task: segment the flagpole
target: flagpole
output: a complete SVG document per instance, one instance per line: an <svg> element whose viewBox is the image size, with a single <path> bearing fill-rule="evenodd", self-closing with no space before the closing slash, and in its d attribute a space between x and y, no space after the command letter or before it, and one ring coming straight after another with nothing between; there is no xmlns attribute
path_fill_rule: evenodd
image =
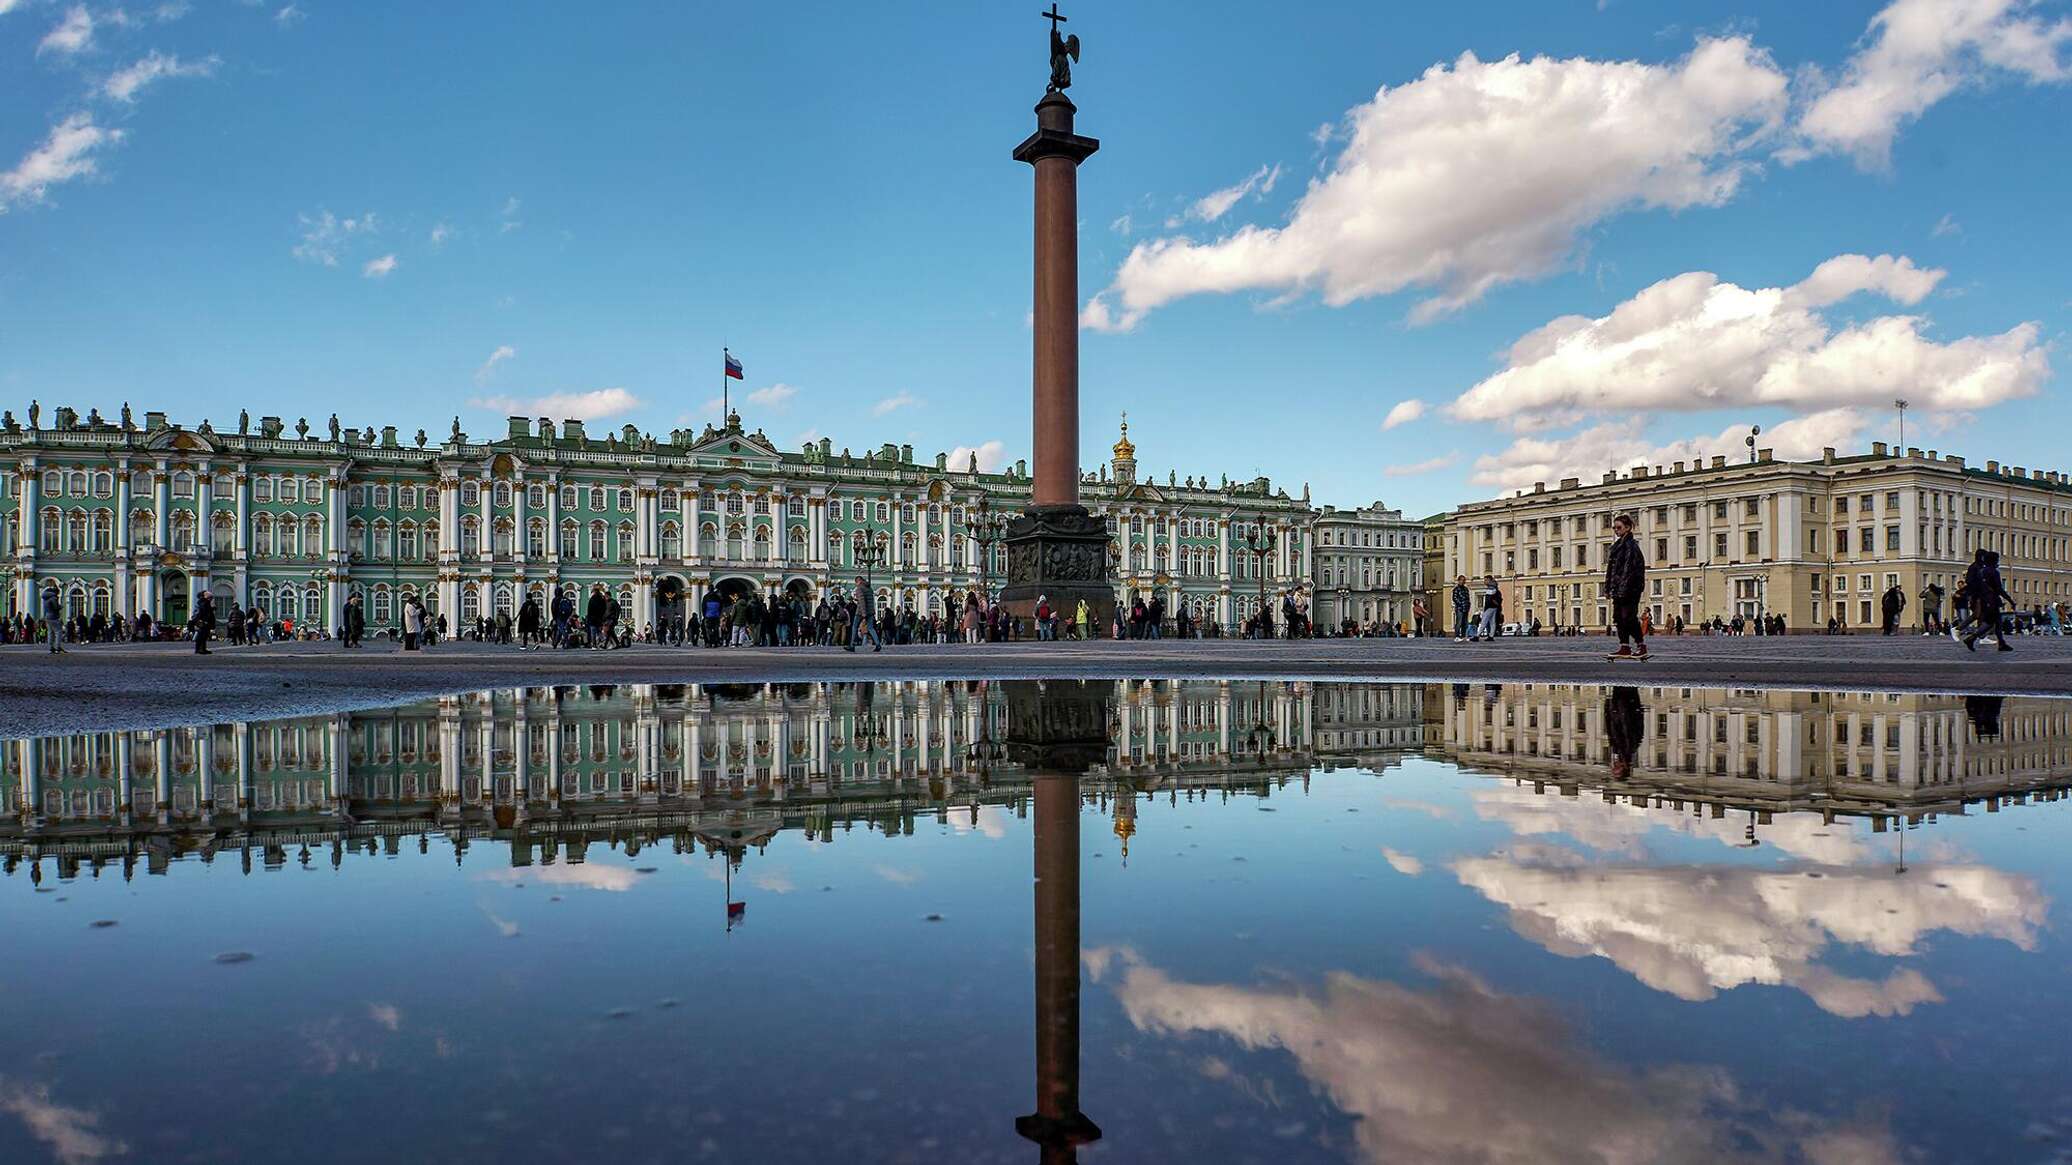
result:
<svg viewBox="0 0 2072 1165"><path fill-rule="evenodd" d="M728 370L729 350L723 346L723 409L720 428L724 429L728 424L727 418L730 412L730 377Z"/></svg>

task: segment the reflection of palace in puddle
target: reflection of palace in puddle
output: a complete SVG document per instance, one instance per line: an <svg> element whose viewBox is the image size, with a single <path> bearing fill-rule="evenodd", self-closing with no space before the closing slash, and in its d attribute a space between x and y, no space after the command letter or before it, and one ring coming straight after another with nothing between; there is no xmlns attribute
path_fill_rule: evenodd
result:
<svg viewBox="0 0 2072 1165"><path fill-rule="evenodd" d="M290 849L397 848L403 839L435 828L461 846L484 836L511 842L513 862L581 860L590 842L743 850L789 828L823 841L854 827L909 834L923 815L945 820L992 804L1027 813L1028 776L1005 757L1005 704L999 684L910 682L881 685L826 684L499 689L382 711L208 727L80 734L0 743L0 856L56 858L61 873L142 857L157 872L175 855L237 849L247 864L284 865ZM1473 773L1512 777L1539 792L1573 796L1588 788L1613 801L1721 816L1747 810L1754 829L1785 810L1868 817L1874 826L2060 796L2072 779L2072 702L2020 698L1986 704L1948 696L1640 688L1641 734L1632 769L1613 777L1601 686L1309 684L1272 681L1119 681L1110 708L1110 752L1083 780L1085 796L1111 809L1127 842L1141 796L1268 795L1317 769L1386 770L1406 755L1431 754ZM1987 718L1998 736L1980 740L1976 727Z"/></svg>
<svg viewBox="0 0 2072 1165"><path fill-rule="evenodd" d="M1724 816L1730 811L1751 813L1750 829L1771 824L1773 813L1816 812L1825 820L1863 816L1881 833L1896 816L1916 824L1979 805L1994 813L2004 805L2059 800L2072 785L2072 700L1875 693L1669 688L1636 688L1642 720L1631 769L1614 777L1605 686L1560 684L1435 685L1427 698L1427 750L1467 771L1511 777L1539 792L1575 797L1587 788L1608 802Z"/></svg>
<svg viewBox="0 0 2072 1165"><path fill-rule="evenodd" d="M788 828L825 842L859 824L890 835L911 834L921 815L947 820L992 804L1026 815L1030 776L1005 755L1006 707L1000 684L905 682L880 685L825 684L498 689L380 711L218 726L46 737L0 744L0 801L15 811L0 821L0 856L56 859L61 877L119 860L127 871L139 856L157 873L176 855L238 850L247 865L281 866L291 849L330 846L335 864L347 850L398 849L405 838L437 829L459 849L484 836L509 842L513 863L583 861L588 844L601 839L631 852L663 841L738 854ZM1137 795L1267 795L1314 767L1309 686L1283 683L1122 681L1111 708L1109 757L1088 775L1086 796L1111 806L1126 839Z"/></svg>

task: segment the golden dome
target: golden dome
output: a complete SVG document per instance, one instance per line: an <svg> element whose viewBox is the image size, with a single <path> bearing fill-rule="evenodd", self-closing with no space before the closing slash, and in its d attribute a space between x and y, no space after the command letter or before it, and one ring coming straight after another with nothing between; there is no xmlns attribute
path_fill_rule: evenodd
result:
<svg viewBox="0 0 2072 1165"><path fill-rule="evenodd" d="M1122 415L1120 439L1113 445L1113 455L1116 460L1134 460L1135 447L1128 438L1127 414L1126 410Z"/></svg>

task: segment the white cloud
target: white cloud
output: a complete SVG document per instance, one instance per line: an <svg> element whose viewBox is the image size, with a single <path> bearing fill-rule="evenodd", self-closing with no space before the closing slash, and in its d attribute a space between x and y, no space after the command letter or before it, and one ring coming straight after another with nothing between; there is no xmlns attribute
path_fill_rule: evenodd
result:
<svg viewBox="0 0 2072 1165"><path fill-rule="evenodd" d="M1962 226L1951 213L1945 213L1934 226L1931 231L1931 237L1941 237L1962 234Z"/></svg>
<svg viewBox="0 0 2072 1165"><path fill-rule="evenodd" d="M128 1153L128 1144L99 1130L100 1114L58 1104L51 1099L48 1087L44 1085L22 1085L0 1076L0 1113L11 1114L22 1121L31 1137L46 1144L54 1158L63 1165L83 1165Z"/></svg>
<svg viewBox="0 0 2072 1165"><path fill-rule="evenodd" d="M1133 216L1127 212L1110 221L1110 229L1116 233L1125 237L1129 236L1132 232L1134 227Z"/></svg>
<svg viewBox="0 0 2072 1165"><path fill-rule="evenodd" d="M277 25L283 28L290 27L299 23L306 18L306 13L296 5L290 4L283 7L276 12L273 19Z"/></svg>
<svg viewBox="0 0 2072 1165"><path fill-rule="evenodd" d="M433 226L430 231L428 237L429 244L435 249L442 247L453 236L453 231L449 224L442 221Z"/></svg>
<svg viewBox="0 0 2072 1165"><path fill-rule="evenodd" d="M385 278L397 267L397 260L395 255L391 253L367 261L362 268L363 277L375 279Z"/></svg>
<svg viewBox="0 0 2072 1165"><path fill-rule="evenodd" d="M491 870L476 876L477 880L512 885L527 883L559 887L572 887L614 893L623 893L633 890L643 878L632 868L593 862L581 864L558 863L554 865Z"/></svg>
<svg viewBox="0 0 2072 1165"><path fill-rule="evenodd" d="M922 403L920 399L908 391L903 390L895 394L877 401L872 408L872 416L883 416L902 408L915 407Z"/></svg>
<svg viewBox="0 0 2072 1165"><path fill-rule="evenodd" d="M508 233L516 230L523 226L523 222L519 218L521 204L519 199L515 195L508 197L499 213L499 233Z"/></svg>
<svg viewBox="0 0 2072 1165"><path fill-rule="evenodd" d="M1387 414L1382 424L1382 429L1386 431L1417 420L1425 414L1427 405L1421 400L1413 398L1404 400L1396 404Z"/></svg>
<svg viewBox="0 0 2072 1165"><path fill-rule="evenodd" d="M1414 463L1388 465L1382 469L1383 476L1392 478L1422 475L1448 468L1457 463L1460 456L1456 453L1448 453Z"/></svg>
<svg viewBox="0 0 2072 1165"><path fill-rule="evenodd" d="M781 382L748 392L745 400L752 405L776 411L784 411L792 399L800 391L795 387Z"/></svg>
<svg viewBox="0 0 2072 1165"><path fill-rule="evenodd" d="M1717 455L1733 459L1745 457L1748 426L1736 423L1715 434L1654 445L1644 436L1645 417L1635 416L1622 420L1604 422L1568 436L1553 438L1521 437L1501 451L1478 458L1470 482L1508 489L1525 488L1536 482L1555 483L1566 477L1580 478L1586 483L1598 481L1603 473L1639 465L1668 465L1676 461L1695 462ZM1758 443L1786 461L1817 458L1824 447L1848 448L1856 444L1871 423L1858 409L1841 408L1810 414L1765 428Z"/></svg>
<svg viewBox="0 0 2072 1165"><path fill-rule="evenodd" d="M1437 290L1412 313L1423 319L1469 303L1497 285L1544 275L1570 260L1582 232L1606 217L1634 207L1672 210L1725 203L1753 164L1740 155L1783 121L1787 80L1762 50L1739 37L1703 40L1682 60L1661 64L1513 56L1487 63L1467 53L1348 112L1345 143L1323 176L1311 182L1284 227L1245 226L1210 243L1175 236L1139 243L1084 314L1089 327L1130 329L1148 312L1185 295L1261 290L1290 294L1316 290L1332 306L1415 287Z"/></svg>
<svg viewBox="0 0 2072 1165"><path fill-rule="evenodd" d="M1237 184L1214 191L1193 203L1189 208L1187 217L1198 222L1212 222L1219 219L1242 199L1255 191L1262 197L1272 191L1281 174L1281 167L1277 164L1270 167L1262 166Z"/></svg>
<svg viewBox="0 0 2072 1165"><path fill-rule="evenodd" d="M625 414L642 406L642 400L621 386L578 392L549 393L528 398L505 395L495 395L472 398L469 403L474 407L499 411L509 416L539 417L544 416L588 421Z"/></svg>
<svg viewBox="0 0 2072 1165"><path fill-rule="evenodd" d="M1424 869L1422 861L1414 856L1391 848L1383 847L1382 852L1389 865L1398 872L1413 877L1420 875Z"/></svg>
<svg viewBox="0 0 2072 1165"><path fill-rule="evenodd" d="M1844 66L1840 80L1806 104L1795 122L1799 140L1779 153L1787 163L1820 153L1848 153L1861 168L1876 169L1889 165L1891 147L1899 129L1960 88L1983 84L1997 74L2011 74L2032 84L2066 81L2072 72L2061 52L2072 39L2072 18L2039 17L2031 0L1896 0L1871 18L1866 44Z"/></svg>
<svg viewBox="0 0 2072 1165"><path fill-rule="evenodd" d="M373 1022L391 1032L400 1031L402 1016L399 1008L393 1004L385 1003L369 1003L368 1008L369 1017Z"/></svg>
<svg viewBox="0 0 2072 1165"><path fill-rule="evenodd" d="M191 12L191 5L184 0L168 0L168 2L157 5L152 12L153 19L160 23L170 23L181 19Z"/></svg>
<svg viewBox="0 0 2072 1165"><path fill-rule="evenodd" d="M965 472L975 454L980 472L989 473L996 472L1006 465L1007 461L1005 444L1000 440L987 440L976 446L957 446L948 453L947 464L952 471Z"/></svg>
<svg viewBox="0 0 2072 1165"><path fill-rule="evenodd" d="M1874 293L1906 305L1920 302L1945 274L1901 257L1846 255L1825 261L1805 280L1791 287L1745 289L1708 272L1690 272L1655 283L1601 317L1567 316L1552 321L1517 340L1507 354L1508 367L1463 392L1447 409L1459 421L1497 421L1518 430L1569 423L1595 413L1623 419L1645 411L1770 407L1799 411L1855 405L1884 405L1897 394L1928 410L1975 409L2040 392L2051 371L2036 323L2023 323L1997 336L1966 337L1943 343L1923 337L1924 317L1909 315L1875 317L1836 328L1819 310L1858 293Z"/></svg>
<svg viewBox="0 0 2072 1165"><path fill-rule="evenodd" d="M121 142L125 135L124 131L99 127L88 113L74 113L53 127L46 139L26 155L14 168L0 173L0 214L15 205L43 202L50 187L97 173L96 152Z"/></svg>
<svg viewBox="0 0 2072 1165"><path fill-rule="evenodd" d="M517 355L516 349L509 345L499 345L474 373L474 380L478 385L486 382L493 374L496 368L503 362L513 358Z"/></svg>
<svg viewBox="0 0 2072 1165"><path fill-rule="evenodd" d="M1317 1093L1344 1113L1361 1162L1485 1162L1489 1163L1807 1160L1816 1146L1848 1145L1865 1150L1854 1165L1887 1165L1901 1160L1887 1131L1876 1124L1829 1124L1802 1112L1745 1103L1742 1085L1723 1069L1670 1063L1634 1068L1607 1059L1553 1007L1527 996L1505 994L1465 969L1418 954L1412 962L1431 982L1429 988L1335 972L1314 989L1285 981L1256 985L1182 982L1127 951L1092 948L1083 959L1092 982L1110 982L1129 1022L1142 1033L1194 1040L1220 1037L1247 1051L1285 1054Z"/></svg>
<svg viewBox="0 0 2072 1165"><path fill-rule="evenodd" d="M161 79L211 76L221 60L214 55L199 61L183 62L175 55L165 55L154 50L136 62L112 75L105 81L101 89L102 94L110 99L126 103L132 102L141 90Z"/></svg>
<svg viewBox="0 0 2072 1165"><path fill-rule="evenodd" d="M1846 976L1817 961L1837 943L1892 960L1917 954L1923 940L1938 932L1996 938L2031 951L2049 903L2034 880L1975 865L1916 866L1914 876L1899 878L1881 866L1763 869L1742 865L1633 866L1526 860L1508 854L1456 861L1452 868L1462 882L1509 911L1512 929L1561 956L1605 958L1656 990L1696 1002L1745 984L1784 986L1801 991L1824 1010L1845 1017L1905 1014L1918 1005L1942 1001L1933 983L1912 967L1896 966L1881 979Z"/></svg>
<svg viewBox="0 0 2072 1165"><path fill-rule="evenodd" d="M0 15L4 15L16 8L21 0L0 0Z"/></svg>
<svg viewBox="0 0 2072 1165"><path fill-rule="evenodd" d="M924 876L918 871L881 864L873 867L875 873L882 878L897 885L910 886L917 884Z"/></svg>
<svg viewBox="0 0 2072 1165"><path fill-rule="evenodd" d="M296 259L336 267L341 253L356 236L377 234L380 229L379 217L373 212L354 217L338 218L327 210L321 210L316 214L297 214L301 232L298 242L291 252Z"/></svg>
<svg viewBox="0 0 2072 1165"><path fill-rule="evenodd" d="M84 6L73 6L60 21L38 44L36 54L40 56L47 52L69 55L77 54L91 47L95 23L93 18Z"/></svg>

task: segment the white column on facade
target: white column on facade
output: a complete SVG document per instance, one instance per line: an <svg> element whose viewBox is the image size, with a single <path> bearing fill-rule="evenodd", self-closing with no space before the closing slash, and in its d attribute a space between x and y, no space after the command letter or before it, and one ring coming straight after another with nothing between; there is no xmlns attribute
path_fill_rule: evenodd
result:
<svg viewBox="0 0 2072 1165"><path fill-rule="evenodd" d="M528 517L527 483L523 471L514 473L512 485L513 495L512 513L513 529L513 556L515 561L522 563L528 561L527 523ZM522 593L516 600L522 602Z"/></svg>
<svg viewBox="0 0 2072 1165"><path fill-rule="evenodd" d="M492 562L494 558L494 539L493 534L494 512L494 483L490 474L486 471L480 475L480 527L478 537L478 560L485 563ZM489 596L484 594L482 610L486 613L489 609Z"/></svg>
<svg viewBox="0 0 2072 1165"><path fill-rule="evenodd" d="M545 553L547 563L551 566L559 566L560 532L559 499L560 489L558 476L549 475L545 483L546 501L545 511L546 531Z"/></svg>
<svg viewBox="0 0 2072 1165"><path fill-rule="evenodd" d="M459 604L460 586L458 578L460 537L459 480L443 475L437 484L438 493L440 530L438 584L440 611L448 617L451 631L459 632Z"/></svg>
<svg viewBox="0 0 2072 1165"><path fill-rule="evenodd" d="M195 496L196 514L196 538L198 550L213 551L212 523L213 485L213 475L211 463L203 460L196 470L196 492Z"/></svg>
<svg viewBox="0 0 2072 1165"><path fill-rule="evenodd" d="M214 808L214 734L213 727L205 725L194 729L196 742L195 753L198 777L199 799L198 811L201 821L207 822Z"/></svg>
<svg viewBox="0 0 2072 1165"><path fill-rule="evenodd" d="M697 494L694 486L686 485L679 488L679 523L681 531L680 546L681 557L687 562L695 560L697 556Z"/></svg>
<svg viewBox="0 0 2072 1165"><path fill-rule="evenodd" d="M162 549L167 545L168 539L171 479L165 461L159 460L153 472L154 502L153 525L153 543Z"/></svg>

